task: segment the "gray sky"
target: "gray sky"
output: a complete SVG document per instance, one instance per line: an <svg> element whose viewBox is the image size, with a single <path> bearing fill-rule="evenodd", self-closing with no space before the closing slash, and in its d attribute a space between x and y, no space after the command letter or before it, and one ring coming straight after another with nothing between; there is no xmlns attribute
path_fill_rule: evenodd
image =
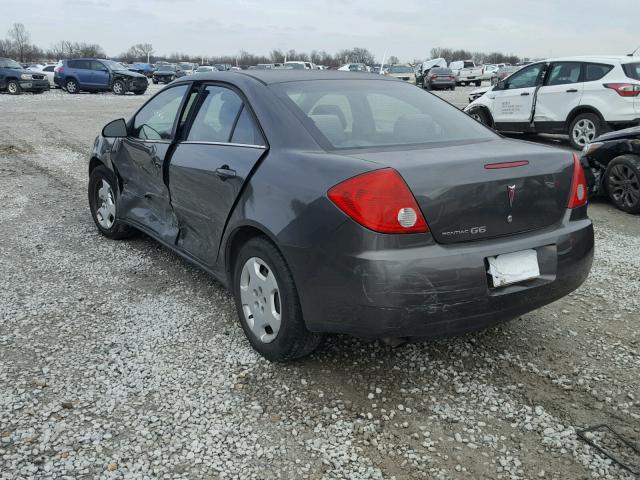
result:
<svg viewBox="0 0 640 480"><path fill-rule="evenodd" d="M151 42L158 53L182 52L197 55L235 54L242 49L257 54L267 54L272 49L307 51L315 49L334 53L341 48L364 47L370 49L380 60L385 50L405 61L428 58L431 47L439 46L482 51L500 51L528 57L598 54L626 54L640 45L640 32L637 27L638 0L619 0L608 4L593 0L402 0L245 0L208 2L203 0L22 0L6 2L0 17L0 39L14 22L23 22L31 34L32 41L45 49L60 39L100 44L109 55L117 55L136 43Z"/></svg>

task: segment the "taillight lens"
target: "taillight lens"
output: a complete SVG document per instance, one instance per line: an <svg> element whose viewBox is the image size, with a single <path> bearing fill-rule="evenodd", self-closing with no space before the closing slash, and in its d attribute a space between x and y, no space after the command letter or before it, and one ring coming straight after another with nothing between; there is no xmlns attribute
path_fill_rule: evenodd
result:
<svg viewBox="0 0 640 480"><path fill-rule="evenodd" d="M431 79L437 79L437 74L436 76L435 74L431 76Z"/></svg>
<svg viewBox="0 0 640 480"><path fill-rule="evenodd" d="M604 87L615 90L620 96L625 97L635 97L640 95L640 85L633 84L629 83L610 83L608 84L604 84Z"/></svg>
<svg viewBox="0 0 640 480"><path fill-rule="evenodd" d="M382 233L425 233L429 231L427 224L408 186L398 172L390 167L362 174L346 180L331 188L328 192L329 199L348 216L363 226L374 231Z"/></svg>
<svg viewBox="0 0 640 480"><path fill-rule="evenodd" d="M580 207L586 204L588 200L588 188L586 179L582 165L577 155L573 153L574 164L573 175L570 198L569 196L568 209L574 209Z"/></svg>

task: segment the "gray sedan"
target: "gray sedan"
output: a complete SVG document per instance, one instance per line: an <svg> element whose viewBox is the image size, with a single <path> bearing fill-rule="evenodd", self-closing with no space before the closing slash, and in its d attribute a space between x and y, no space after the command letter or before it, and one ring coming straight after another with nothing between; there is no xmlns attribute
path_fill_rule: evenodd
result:
<svg viewBox="0 0 640 480"><path fill-rule="evenodd" d="M345 333L369 339L383 337L431 337L473 331L514 318L556 300L577 288L589 274L593 253L593 228L587 214L586 181L578 158L562 150L505 139L437 97L405 83L378 75L288 70L264 71L200 73L178 79L155 95L128 120L120 119L107 124L94 143L89 164L89 205L98 231L111 239L125 239L140 230L212 275L233 292L241 325L254 348L269 360L285 360L307 355L319 345L324 333Z"/></svg>

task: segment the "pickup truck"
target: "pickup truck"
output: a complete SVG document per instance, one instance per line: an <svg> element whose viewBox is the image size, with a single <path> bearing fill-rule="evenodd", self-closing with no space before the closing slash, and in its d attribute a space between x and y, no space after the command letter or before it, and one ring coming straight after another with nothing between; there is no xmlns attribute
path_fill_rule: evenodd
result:
<svg viewBox="0 0 640 480"><path fill-rule="evenodd" d="M465 85L473 83L478 87L481 85L484 73L483 66L476 66L473 61L464 61L463 68L459 69L457 77L458 77L457 82L458 85Z"/></svg>

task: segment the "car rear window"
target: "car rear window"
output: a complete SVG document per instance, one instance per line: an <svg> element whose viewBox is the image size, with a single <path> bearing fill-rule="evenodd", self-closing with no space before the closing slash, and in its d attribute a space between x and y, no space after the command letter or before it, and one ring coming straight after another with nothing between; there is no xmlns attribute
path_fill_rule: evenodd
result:
<svg viewBox="0 0 640 480"><path fill-rule="evenodd" d="M640 62L634 62L636 63L623 64L622 67L627 77L637 80L640 80Z"/></svg>
<svg viewBox="0 0 640 480"><path fill-rule="evenodd" d="M405 83L376 80L359 81L343 80L318 80L302 82L288 82L272 86L321 145L329 149L345 149L426 144L444 142L496 139L495 134L457 109L439 98Z"/></svg>
<svg viewBox="0 0 640 480"><path fill-rule="evenodd" d="M613 67L613 65L589 63L585 63L585 82L595 81L599 80L607 74Z"/></svg>
<svg viewBox="0 0 640 480"><path fill-rule="evenodd" d="M71 68L82 69L90 69L90 61L88 60L69 60L67 65Z"/></svg>

